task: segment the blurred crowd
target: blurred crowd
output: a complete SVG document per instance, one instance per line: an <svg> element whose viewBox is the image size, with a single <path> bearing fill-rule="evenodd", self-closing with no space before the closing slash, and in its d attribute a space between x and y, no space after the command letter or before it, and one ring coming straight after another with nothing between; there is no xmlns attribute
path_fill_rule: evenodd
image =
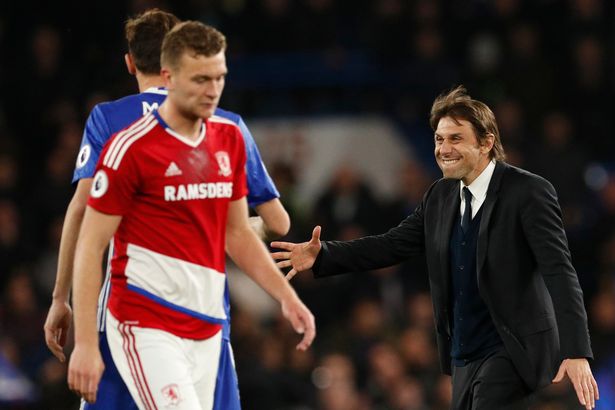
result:
<svg viewBox="0 0 615 410"><path fill-rule="evenodd" d="M198 19L220 28L229 38L229 75L222 107L252 117L382 114L395 122L419 157L399 170L397 196L386 200L375 195L363 176L348 166L341 166L310 209L292 198L295 178L294 159L267 165L292 216L291 240L307 240L315 222L324 225L323 239L346 239L385 231L409 214L438 174L432 156L432 135L427 122L430 103L438 94L462 82L472 96L488 103L495 111L509 162L548 178L557 188L575 266L584 291L595 357L592 366L601 390L600 408L615 408L615 143L608 118L613 114L615 10L613 2L600 0L191 0L175 4L162 0L83 2L27 0L0 4L0 232L0 366L19 370L34 387L29 399L19 404L0 404L7 409L75 409L79 399L66 389L66 368L45 349L42 328L53 287L63 215L72 193L71 177L85 119L93 104L136 92L136 83L123 69L122 25L127 16L154 6L174 12L182 19ZM293 349L296 337L278 316L262 316L235 305L232 332L244 408L292 410L447 409L450 398L450 380L439 373L425 266L419 258L389 269L319 280L301 274L292 282L317 319L318 335L314 348L304 354ZM575 399L568 385L547 388L537 399L535 409L554 410L574 408Z"/></svg>

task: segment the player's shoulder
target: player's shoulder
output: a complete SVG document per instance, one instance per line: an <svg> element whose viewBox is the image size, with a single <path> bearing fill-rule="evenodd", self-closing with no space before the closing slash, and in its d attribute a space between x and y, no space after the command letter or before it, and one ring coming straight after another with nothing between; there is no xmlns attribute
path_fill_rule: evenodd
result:
<svg viewBox="0 0 615 410"><path fill-rule="evenodd" d="M142 104L146 103L150 105L149 111L158 107L159 104L163 102L167 95L167 91L163 89L151 89L144 92L128 95L115 100L102 102L95 105L92 112L98 112L104 115L110 115L130 109L135 109L141 112L145 108Z"/></svg>
<svg viewBox="0 0 615 410"><path fill-rule="evenodd" d="M243 140L243 135L240 127L239 120L242 118L237 115L223 110L217 109L214 114L207 119L208 132L213 132L230 137L241 137Z"/></svg>
<svg viewBox="0 0 615 410"><path fill-rule="evenodd" d="M229 121L233 123L238 126L243 122L243 121L240 115L236 113L222 109L218 107L215 111L213 116L211 117L216 117L222 121L223 120Z"/></svg>
<svg viewBox="0 0 615 410"><path fill-rule="evenodd" d="M102 113L108 113L118 107L121 107L133 103L139 99L140 94L130 94L132 95L125 96L115 100L107 101L96 104L92 110L93 112L98 111Z"/></svg>
<svg viewBox="0 0 615 410"><path fill-rule="evenodd" d="M158 123L157 119L152 112L141 117L112 136L108 143L103 159L103 164L109 168L117 169L124 158L134 156L134 152L143 149L144 144L146 144L150 141L155 141L155 138L148 138L153 134L153 130Z"/></svg>

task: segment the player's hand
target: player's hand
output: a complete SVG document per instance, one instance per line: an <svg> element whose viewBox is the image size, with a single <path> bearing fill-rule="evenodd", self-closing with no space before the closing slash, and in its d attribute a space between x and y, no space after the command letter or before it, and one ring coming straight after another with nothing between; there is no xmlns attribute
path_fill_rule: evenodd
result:
<svg viewBox="0 0 615 410"><path fill-rule="evenodd" d="M293 296L281 302L282 312L285 318L289 321L296 332L303 335L302 341L295 347L299 350L305 351L310 347L316 335L315 321L314 317L310 311L293 292Z"/></svg>
<svg viewBox="0 0 615 410"><path fill-rule="evenodd" d="M293 267L286 275L286 279L291 280L297 273L311 269L320 251L321 247L320 239L321 227L317 225L313 231L311 241L300 243L281 242L277 241L271 243L271 247L284 250L284 252L273 252L272 257L276 260L280 260L275 264L280 268Z"/></svg>
<svg viewBox="0 0 615 410"><path fill-rule="evenodd" d="M553 383L559 383L567 376L573 384L575 390L580 403L588 410L595 408L595 401L599 399L599 393L597 384L592 374L588 361L584 358L578 359L565 359L562 363L556 376L553 380Z"/></svg>
<svg viewBox="0 0 615 410"><path fill-rule="evenodd" d="M98 387L104 368L104 366L99 348L97 344L92 345L86 344L76 344L75 348L70 358L68 373L68 382L69 388L82 397L89 403L95 403L97 394Z"/></svg>
<svg viewBox="0 0 615 410"><path fill-rule="evenodd" d="M47 345L50 350L61 362L65 362L66 358L62 348L66 345L68 331L72 320L72 310L68 302L64 302L54 299L50 307L44 326L45 340Z"/></svg>

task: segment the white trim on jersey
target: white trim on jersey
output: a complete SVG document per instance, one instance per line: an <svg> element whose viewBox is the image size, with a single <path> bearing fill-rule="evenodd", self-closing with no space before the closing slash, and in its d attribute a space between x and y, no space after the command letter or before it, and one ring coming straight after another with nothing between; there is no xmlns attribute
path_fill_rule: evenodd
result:
<svg viewBox="0 0 615 410"><path fill-rule="evenodd" d="M151 130L157 123L156 118L150 114L145 116L130 127L118 134L114 139L105 156L103 163L106 166L116 170L128 147L136 140Z"/></svg>
<svg viewBox="0 0 615 410"><path fill-rule="evenodd" d="M228 119L217 115L211 115L213 116L209 117L209 121L212 122L222 123L232 125L238 128L239 128L239 125L231 120Z"/></svg>
<svg viewBox="0 0 615 410"><path fill-rule="evenodd" d="M120 164L123 157L131 145L146 134L157 125L157 121L155 121L150 123L147 127L138 133L130 137L125 137L125 143L122 147L117 157L113 163L111 167L112 169L117 170Z"/></svg>
<svg viewBox="0 0 615 410"><path fill-rule="evenodd" d="M153 118L151 114L142 117L128 128L124 130L119 132L115 139L113 139L110 146L105 155L103 162L104 165L109 166L110 159L116 155L118 149L118 144L127 133L131 133L140 127Z"/></svg>
<svg viewBox="0 0 615 410"><path fill-rule="evenodd" d="M225 274L210 268L161 254L133 244L128 244L127 249L128 262L125 268L125 273L128 285L135 287L137 292L144 291L155 298L160 298L163 304L171 304L182 310L186 309L197 314L220 320L227 320L224 305L224 292L226 280Z"/></svg>
<svg viewBox="0 0 615 410"><path fill-rule="evenodd" d="M192 140L178 133L170 128L165 128L166 131L172 136L176 138L182 142L183 143L192 147L196 147L202 142L205 137L206 132L205 128L205 124L203 123L201 128L201 132L199 136L196 140Z"/></svg>
<svg viewBox="0 0 615 410"><path fill-rule="evenodd" d="M110 278L111 280L111 261L113 256L114 248L114 243L113 239L109 243L107 262L103 284L100 291L98 300L97 313L97 324L99 333L105 331L106 318L107 306L111 285Z"/></svg>
<svg viewBox="0 0 615 410"><path fill-rule="evenodd" d="M160 89L156 87L151 87L146 90L142 93L150 93L162 95L168 95L168 90L166 89Z"/></svg>

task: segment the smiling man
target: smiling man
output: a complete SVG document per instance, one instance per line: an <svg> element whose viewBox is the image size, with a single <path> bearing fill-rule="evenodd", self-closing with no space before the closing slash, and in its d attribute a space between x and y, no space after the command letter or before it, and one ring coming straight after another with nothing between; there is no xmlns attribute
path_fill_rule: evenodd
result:
<svg viewBox="0 0 615 410"><path fill-rule="evenodd" d="M600 395L588 363L592 355L582 292L572 263L555 190L547 180L506 163L495 117L487 105L470 97L462 86L436 99L432 107L430 121L435 137L435 157L444 177L432 185L415 211L397 226L382 235L366 237L347 242L320 241L320 227L316 227L309 242L301 243L274 242L271 246L284 250L273 254L280 267L290 267L289 280L298 272L313 269L316 277L381 268L399 263L413 255L424 254L427 260L435 317L440 360L443 371L452 375L453 391L452 408L461 410L528 409L534 390L569 377L581 404L591 410Z"/></svg>

